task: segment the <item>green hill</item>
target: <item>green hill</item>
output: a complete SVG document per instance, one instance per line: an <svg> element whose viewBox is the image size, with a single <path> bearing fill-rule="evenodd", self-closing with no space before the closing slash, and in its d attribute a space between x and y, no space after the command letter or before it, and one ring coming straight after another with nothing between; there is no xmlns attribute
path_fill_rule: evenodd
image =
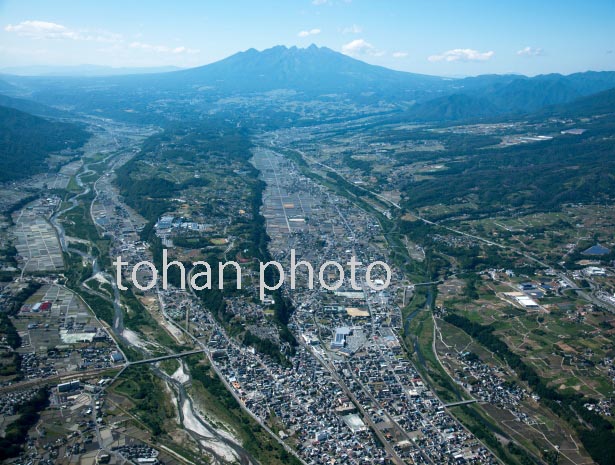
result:
<svg viewBox="0 0 615 465"><path fill-rule="evenodd" d="M0 106L0 182L12 181L45 171L47 167L46 160L51 153L56 153L66 149L74 149L80 147L88 139L88 133L77 125L61 122L55 122L14 109Z"/></svg>

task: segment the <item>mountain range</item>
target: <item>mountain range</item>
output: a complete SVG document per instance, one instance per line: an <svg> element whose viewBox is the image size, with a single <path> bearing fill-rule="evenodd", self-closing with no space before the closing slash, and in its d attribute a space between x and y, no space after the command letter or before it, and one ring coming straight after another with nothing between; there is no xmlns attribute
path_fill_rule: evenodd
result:
<svg viewBox="0 0 615 465"><path fill-rule="evenodd" d="M204 66L172 73L160 77L169 82L199 85L207 84L232 91L268 91L278 89L288 89L313 94L383 92L397 90L415 91L436 88L447 80L439 77L396 71L386 68L369 64L334 51L326 47L312 45L307 48L277 46L260 52L254 49L240 52L220 61Z"/></svg>
<svg viewBox="0 0 615 465"><path fill-rule="evenodd" d="M210 103L237 96L252 97L280 90L286 91L281 98L293 101L341 101L369 104L385 103L409 120L422 121L452 121L531 113L555 105L563 104L615 87L615 72L585 72L568 75L552 74L530 77L519 75L486 75L456 79L397 71L363 62L327 48L313 45L307 48L277 46L261 51L250 49L211 64L190 69L159 73L88 77L24 76L0 75L0 92L13 97L29 98L50 106L60 106L78 111L98 111L114 116L130 117L121 112L146 113L161 99L187 100L201 103L204 109Z"/></svg>
<svg viewBox="0 0 615 465"><path fill-rule="evenodd" d="M54 76L63 77L67 76L80 77L112 76L132 74L141 74L162 73L180 70L181 68L174 66L142 67L117 67L87 64L82 65L66 66L40 65L36 66L17 66L7 67L0 69L0 73L22 76Z"/></svg>

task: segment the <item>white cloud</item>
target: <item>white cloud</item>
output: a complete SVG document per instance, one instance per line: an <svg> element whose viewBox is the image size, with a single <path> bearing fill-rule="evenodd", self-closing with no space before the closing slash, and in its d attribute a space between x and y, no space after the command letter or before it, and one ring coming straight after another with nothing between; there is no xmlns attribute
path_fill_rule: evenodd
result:
<svg viewBox="0 0 615 465"><path fill-rule="evenodd" d="M27 20L15 25L11 24L5 26L4 30L8 32L13 32L25 37L40 38L65 38L71 32L64 26L56 23L34 20Z"/></svg>
<svg viewBox="0 0 615 465"><path fill-rule="evenodd" d="M320 34L321 30L317 28L312 28L314 29L307 30L303 30L298 33L298 36L301 37L308 37L308 36Z"/></svg>
<svg viewBox="0 0 615 465"><path fill-rule="evenodd" d="M544 54L543 49L539 48L535 48L530 46L527 46L522 49L517 51L516 54L520 56L540 56Z"/></svg>
<svg viewBox="0 0 615 465"><path fill-rule="evenodd" d="M328 3L330 1L328 0L313 0L312 3L314 5L323 5Z"/></svg>
<svg viewBox="0 0 615 465"><path fill-rule="evenodd" d="M371 44L363 39L356 39L342 46L342 53L352 56L359 56L363 55L374 56L381 56L385 53L376 48Z"/></svg>
<svg viewBox="0 0 615 465"><path fill-rule="evenodd" d="M104 31L72 30L63 25L51 22L35 20L26 20L14 25L9 23L4 29L5 31L15 33L20 36L35 39L60 39L86 41L92 41L104 43L112 43L121 41L122 35Z"/></svg>
<svg viewBox="0 0 615 465"><path fill-rule="evenodd" d="M393 52L392 55L395 58L404 58L408 56L408 54L407 52L399 51L395 51L397 52Z"/></svg>
<svg viewBox="0 0 615 465"><path fill-rule="evenodd" d="M441 53L443 54L429 56L428 60L432 62L447 61L445 62L468 61L486 61L492 58L495 52L493 51L481 52L471 49L454 49Z"/></svg>
<svg viewBox="0 0 615 465"><path fill-rule="evenodd" d="M6 24L3 28L6 33L11 34L24 38L24 42L30 42L27 48L7 48L0 45L0 54L16 56L16 61L23 61L24 57L36 55L38 62L56 63L60 60L66 60L66 48L69 42L84 44L91 55L106 54L113 66L153 66L163 64L170 64L184 66L196 66L200 58L200 50L183 45L179 39L173 40L170 45L148 43L145 39L141 39L142 34L136 32L125 35L99 29L73 28L49 21L27 20L14 24ZM91 62L89 58L83 61L83 56L76 56L71 59L87 62ZM30 50L37 44L36 50Z"/></svg>
<svg viewBox="0 0 615 465"><path fill-rule="evenodd" d="M342 31L345 34L358 34L362 32L362 28L359 26L355 24L351 25L353 26L343 28Z"/></svg>
<svg viewBox="0 0 615 465"><path fill-rule="evenodd" d="M186 54L194 54L199 52L199 49L194 49L188 48L183 46L171 47L164 45L155 45L136 41L129 44L129 48L138 49L159 53Z"/></svg>

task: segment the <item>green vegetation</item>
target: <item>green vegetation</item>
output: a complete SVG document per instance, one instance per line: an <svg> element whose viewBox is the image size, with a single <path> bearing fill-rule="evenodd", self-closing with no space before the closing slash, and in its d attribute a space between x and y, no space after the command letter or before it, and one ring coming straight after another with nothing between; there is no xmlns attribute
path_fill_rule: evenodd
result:
<svg viewBox="0 0 615 465"><path fill-rule="evenodd" d="M182 236L174 237L173 242L174 246L190 249L199 249L207 247L211 245L210 239L202 236Z"/></svg>
<svg viewBox="0 0 615 465"><path fill-rule="evenodd" d="M256 423L253 418L243 411L238 403L211 367L196 356L189 356L187 360L194 384L198 383L211 401L211 407L218 403L221 408L214 412L226 423L239 433L244 449L261 463L271 465L298 465L299 461L285 450L281 445Z"/></svg>
<svg viewBox="0 0 615 465"><path fill-rule="evenodd" d="M6 338L6 342L11 348L15 349L21 346L21 339L7 313L0 312L0 333Z"/></svg>
<svg viewBox="0 0 615 465"><path fill-rule="evenodd" d="M75 253L64 253L64 260L66 264L66 273L65 271L66 280L65 285L80 296L92 310L97 317L112 326L113 325L114 311L113 303L111 301L91 292L87 292L80 284L92 275L92 267L84 261L82 257Z"/></svg>
<svg viewBox="0 0 615 465"><path fill-rule="evenodd" d="M0 132L2 136L0 140L0 182L4 182L24 178L47 170L46 158L53 152L58 152L65 149L75 149L83 145L90 135L79 127L73 124L54 122L10 108L0 106Z"/></svg>
<svg viewBox="0 0 615 465"><path fill-rule="evenodd" d="M32 194L23 198L19 201L14 204L10 207L4 212L9 220L12 225L13 223L12 214L22 209L28 204L33 201L40 197L38 194Z"/></svg>
<svg viewBox="0 0 615 465"><path fill-rule="evenodd" d="M92 268L81 256L76 253L68 252L70 253L63 253L64 261L66 270L65 273L67 286L74 290L79 289L80 283L90 277L92 272Z"/></svg>
<svg viewBox="0 0 615 465"><path fill-rule="evenodd" d="M180 367L180 362L176 359L168 359L160 362L160 367L164 372L170 376Z"/></svg>
<svg viewBox="0 0 615 465"><path fill-rule="evenodd" d="M504 447L495 434L505 437L504 432L481 412L477 406L473 405L462 405L453 408L453 413L476 437L482 441L503 460L506 464L534 465L540 462L521 447L512 441Z"/></svg>
<svg viewBox="0 0 615 465"><path fill-rule="evenodd" d="M407 193L403 202L404 208L415 209L431 205L442 204L448 205L461 204L462 208L446 215L431 216L431 219L443 219L448 216L472 215L473 217L493 215L503 211L509 214L511 210L521 210L527 212L558 210L563 203L598 202L615 198L615 165L610 137L615 127L615 123L607 119L587 124L588 133L575 137L556 137L551 140L530 144L523 144L505 148L486 148L460 157L457 149L449 150L446 156L455 157L446 163L448 168L431 173L431 178L410 184L404 188Z"/></svg>
<svg viewBox="0 0 615 465"><path fill-rule="evenodd" d="M131 289L121 292L121 300L124 307L127 311L124 314L124 323L126 327L142 334L146 335L148 339L154 340L159 343L165 348L176 352L180 352L187 349L178 344L157 322L137 298Z"/></svg>
<svg viewBox="0 0 615 465"><path fill-rule="evenodd" d="M288 364L288 361L280 351L280 346L267 339L263 339L253 334L249 331L246 331L243 338L243 342L245 345L254 347L257 351L263 354L270 356L273 360L277 360L281 364Z"/></svg>
<svg viewBox="0 0 615 465"><path fill-rule="evenodd" d="M5 377L13 377L11 381L17 381L23 379L23 376L21 372L21 355L17 352L2 352L0 355L0 376Z"/></svg>
<svg viewBox="0 0 615 465"><path fill-rule="evenodd" d="M90 307L96 316L100 319L104 321L111 326L113 325L114 311L113 304L109 301L97 295L79 290L77 292L80 296Z"/></svg>
<svg viewBox="0 0 615 465"><path fill-rule="evenodd" d="M127 327L140 331L140 326L147 326L156 325L156 323L150 314L146 310L133 293L131 289L122 292L121 295L122 302L128 310L125 315L124 322Z"/></svg>
<svg viewBox="0 0 615 465"><path fill-rule="evenodd" d="M252 260L271 261L267 246L269 240L265 226L265 220L260 213L264 183L258 179L258 171L250 164L251 146L247 131L217 119L187 126L170 126L164 132L146 140L141 153L117 171L117 183L126 202L146 218L149 222L140 236L150 244L155 265L161 269L163 245L154 232L154 224L160 216L166 213L177 213L177 204L171 199L193 197L196 201L191 208L209 221L220 219L231 224L227 233L235 236L237 247L227 254L239 254ZM196 292L211 314L226 327L230 334L237 335L244 333L244 326L226 306L226 298L245 294L246 290L237 290L234 273L228 270L224 277L224 289L212 288ZM204 260L211 264L211 283L219 283L217 262L222 258L222 252L208 237L190 233L173 238L176 246L200 251ZM274 295L274 319L278 326L281 341L288 345L291 356L297 343L287 327L293 308L291 303L279 290ZM264 341L250 333L244 341L283 363L287 360L280 353L280 347L272 341ZM167 279L173 285L180 286L180 274L177 267L171 267ZM274 269L269 266L265 280L271 284L276 278ZM222 197L232 196L236 200L225 207Z"/></svg>
<svg viewBox="0 0 615 465"><path fill-rule="evenodd" d="M35 292L41 288L42 284L34 281L31 281L15 295L13 297L10 303L5 310L9 315L15 315L19 311L22 306Z"/></svg>
<svg viewBox="0 0 615 465"><path fill-rule="evenodd" d="M103 266L110 265L110 260L108 255L109 245L109 240L101 238L97 228L93 222L87 205L93 200L94 196L93 192L91 192L80 198L80 204L62 216L62 221L67 235L88 241L91 246L92 254L100 261ZM71 244L72 247L77 244ZM78 246L73 248L80 248Z"/></svg>
<svg viewBox="0 0 615 465"><path fill-rule="evenodd" d="M439 397L444 401L455 402L466 398L455 385L448 374L443 369L434 352L432 343L434 331L431 309L426 307L427 303L427 292L424 287L418 289L410 303L403 311L404 324L404 341L407 348L414 360L417 368L430 383Z"/></svg>
<svg viewBox="0 0 615 465"><path fill-rule="evenodd" d="M46 408L49 404L49 394L46 388L41 388L37 393L33 399L23 402L17 406L17 411L19 418L15 420L6 427L4 436L0 438L0 460L4 461L20 454L27 439L29 429L35 425L38 421L40 416L40 412Z"/></svg>
<svg viewBox="0 0 615 465"><path fill-rule="evenodd" d="M615 460L615 432L612 424L593 411L588 410L585 406L586 403L597 403L581 393L561 392L546 384L538 375L534 369L527 364L493 333L494 328L490 326L484 326L473 322L462 316L454 314L448 314L443 318L448 322L462 329L508 364L516 372L520 379L526 382L534 392L541 397L541 402L569 424L579 435L584 446L595 461L601 465L613 464Z"/></svg>
<svg viewBox="0 0 615 465"><path fill-rule="evenodd" d="M114 389L119 393L126 395L135 405L129 411L147 426L155 437L161 435L165 432L164 424L166 420L173 417L173 410L171 405L167 401L164 394L165 391L161 380L157 378L147 366L139 365L129 368L123 373L119 383Z"/></svg>

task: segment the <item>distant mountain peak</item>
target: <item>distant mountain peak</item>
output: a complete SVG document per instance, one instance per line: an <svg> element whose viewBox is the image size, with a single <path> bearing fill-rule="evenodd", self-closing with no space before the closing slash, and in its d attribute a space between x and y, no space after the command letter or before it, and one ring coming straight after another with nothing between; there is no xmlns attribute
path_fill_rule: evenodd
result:
<svg viewBox="0 0 615 465"><path fill-rule="evenodd" d="M294 46L277 45L260 51L253 48L237 53L219 61L203 66L170 74L168 78L175 78L179 81L195 85L206 85L216 89L254 92L278 89L290 89L310 94L388 93L397 92L405 98L411 98L407 93L431 88L433 84L443 82L442 78L397 71L366 63L326 47L320 47L313 43L305 48Z"/></svg>

